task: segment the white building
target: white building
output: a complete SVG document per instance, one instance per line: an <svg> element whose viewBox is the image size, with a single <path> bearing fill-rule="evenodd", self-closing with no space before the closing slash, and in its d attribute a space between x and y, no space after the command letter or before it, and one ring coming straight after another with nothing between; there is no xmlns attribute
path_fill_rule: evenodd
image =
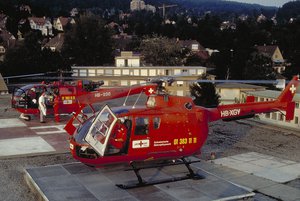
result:
<svg viewBox="0 0 300 201"><path fill-rule="evenodd" d="M199 75L206 74L206 67L198 66L140 66L140 55L130 52L122 52L121 56L115 57L115 66L73 66L72 69L74 77L81 79L87 79L95 81L104 80L104 86L129 86L144 83L151 78L166 77L172 76L176 77L177 81L173 82L171 86L167 86L167 90L172 94L180 95L182 96L190 94L189 89L190 81L198 79Z"/></svg>
<svg viewBox="0 0 300 201"><path fill-rule="evenodd" d="M155 6L154 6L147 4L147 6L143 0L132 0L130 3L130 10L133 11L138 11L145 10L150 11L154 13L156 12L156 10Z"/></svg>
<svg viewBox="0 0 300 201"><path fill-rule="evenodd" d="M261 121L279 126L281 126L289 128L298 129L300 130L300 120L299 122L300 114L300 107L299 109L300 101L300 93L296 93L293 100L296 104L295 108L294 119L291 121L287 121L285 118L285 112L276 112L258 115L258 117ZM281 92L282 91L278 91L267 90L263 91L247 92L247 95L251 95L255 96L255 101L269 101L277 99L277 98Z"/></svg>
<svg viewBox="0 0 300 201"><path fill-rule="evenodd" d="M199 76L206 73L206 67L194 66L154 66L132 67L126 67L104 66L73 66L72 69L73 73L73 77L81 79L87 79L95 81L104 80L104 86L129 86L137 84L145 83L149 79L153 78L175 76L177 81L175 81L172 85L167 87L167 89L170 93L183 96L185 95L189 95L189 87L190 81L198 79ZM179 75L183 75L185 76L177 77Z"/></svg>
<svg viewBox="0 0 300 201"><path fill-rule="evenodd" d="M116 56L115 59L115 66L118 67L139 67L140 65L140 54L134 53L130 51L122 51L120 56Z"/></svg>
<svg viewBox="0 0 300 201"><path fill-rule="evenodd" d="M133 11L144 10L146 6L144 1L142 0L132 0L130 3L130 10Z"/></svg>
<svg viewBox="0 0 300 201"><path fill-rule="evenodd" d="M36 30L40 30L42 34L42 35L49 36L53 35L52 28L52 24L49 19L48 19L44 17L30 17L28 18L30 25L31 29Z"/></svg>
<svg viewBox="0 0 300 201"><path fill-rule="evenodd" d="M216 85L216 90L220 96L220 105L233 104L238 103L245 102L246 98L246 97L245 93L249 92L260 91L264 91L266 88L262 86L252 85L248 84L236 83L222 83Z"/></svg>

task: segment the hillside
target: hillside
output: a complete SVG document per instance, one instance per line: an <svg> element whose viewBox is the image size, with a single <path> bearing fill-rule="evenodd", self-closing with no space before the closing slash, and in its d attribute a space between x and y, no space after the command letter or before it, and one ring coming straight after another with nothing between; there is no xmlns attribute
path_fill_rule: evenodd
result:
<svg viewBox="0 0 300 201"><path fill-rule="evenodd" d="M277 14L277 18L282 21L286 22L290 20L290 18L299 18L300 16L300 2L299 0L297 1L289 2L283 5L281 9L280 7Z"/></svg>
<svg viewBox="0 0 300 201"><path fill-rule="evenodd" d="M174 4L178 7L169 10L169 12L185 12L187 11L197 15L201 15L209 11L210 12L217 15L221 15L225 16L229 14L245 14L249 15L258 14L262 13L268 17L274 15L278 9L275 7L267 7L256 4L249 4L236 2L232 1L216 0L166 0L162 1L158 0L145 0L145 3L153 5L157 7L162 6L162 2L167 5ZM54 17L56 16L67 15L70 10L75 7L84 9L88 8L105 10L106 9L111 9L122 10L126 13L130 7L130 0L62 0L42 0L44 1L36 0L27 0L28 5L32 8L32 13L36 16L50 16ZM13 5L21 4L22 0L4 0L0 2L0 12L3 11L7 13L8 8L12 13Z"/></svg>

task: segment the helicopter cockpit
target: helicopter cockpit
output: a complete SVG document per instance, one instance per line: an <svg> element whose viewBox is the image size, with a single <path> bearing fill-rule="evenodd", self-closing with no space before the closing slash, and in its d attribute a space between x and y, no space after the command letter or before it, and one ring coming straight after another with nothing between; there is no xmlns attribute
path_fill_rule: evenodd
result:
<svg viewBox="0 0 300 201"><path fill-rule="evenodd" d="M13 92L12 99L12 107L15 108L26 108L24 109L33 108L38 108L37 100L40 95L46 87L46 85L41 85L43 84L38 85L30 84L32 85L27 85L20 88L16 87Z"/></svg>

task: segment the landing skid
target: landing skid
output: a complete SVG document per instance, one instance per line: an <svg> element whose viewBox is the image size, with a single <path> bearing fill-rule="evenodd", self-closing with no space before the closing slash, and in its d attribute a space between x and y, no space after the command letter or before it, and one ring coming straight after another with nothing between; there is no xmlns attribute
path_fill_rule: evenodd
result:
<svg viewBox="0 0 300 201"><path fill-rule="evenodd" d="M168 163L153 165L148 166L138 167L133 163L130 164L132 168L132 169L129 170L133 170L138 180L138 183L128 184L115 184L120 188L125 189L129 189L153 185L166 183L191 179L197 180L200 179L204 179L205 177L194 172L190 166L190 164L200 162L199 160L195 161L188 161L184 158L182 158L181 161L176 162L172 163ZM180 165L181 165L184 164L190 173L185 176L178 177L174 177L167 179L156 180L150 181L144 181L139 172L140 170L145 169L156 168L169 166Z"/></svg>

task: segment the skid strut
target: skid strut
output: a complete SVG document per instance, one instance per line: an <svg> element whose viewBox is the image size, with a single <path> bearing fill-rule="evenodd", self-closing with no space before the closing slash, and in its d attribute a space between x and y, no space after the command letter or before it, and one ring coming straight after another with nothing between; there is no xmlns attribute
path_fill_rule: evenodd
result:
<svg viewBox="0 0 300 201"><path fill-rule="evenodd" d="M200 162L199 160L195 161L188 161L184 158L181 158L181 161L176 162L172 163L168 163L152 165L147 166L137 167L133 162L129 165L133 168L128 170L133 170L138 180L138 183L124 184L117 184L115 185L123 189L128 189L153 185L166 183L184 180L191 179L197 180L198 179L204 179L204 176L198 174L194 172L190 166L190 164L198 162ZM145 181L140 174L139 171L143 169L157 168L162 167L178 165L180 165L184 164L190 173L185 176L175 177L173 177L166 179L147 181Z"/></svg>

